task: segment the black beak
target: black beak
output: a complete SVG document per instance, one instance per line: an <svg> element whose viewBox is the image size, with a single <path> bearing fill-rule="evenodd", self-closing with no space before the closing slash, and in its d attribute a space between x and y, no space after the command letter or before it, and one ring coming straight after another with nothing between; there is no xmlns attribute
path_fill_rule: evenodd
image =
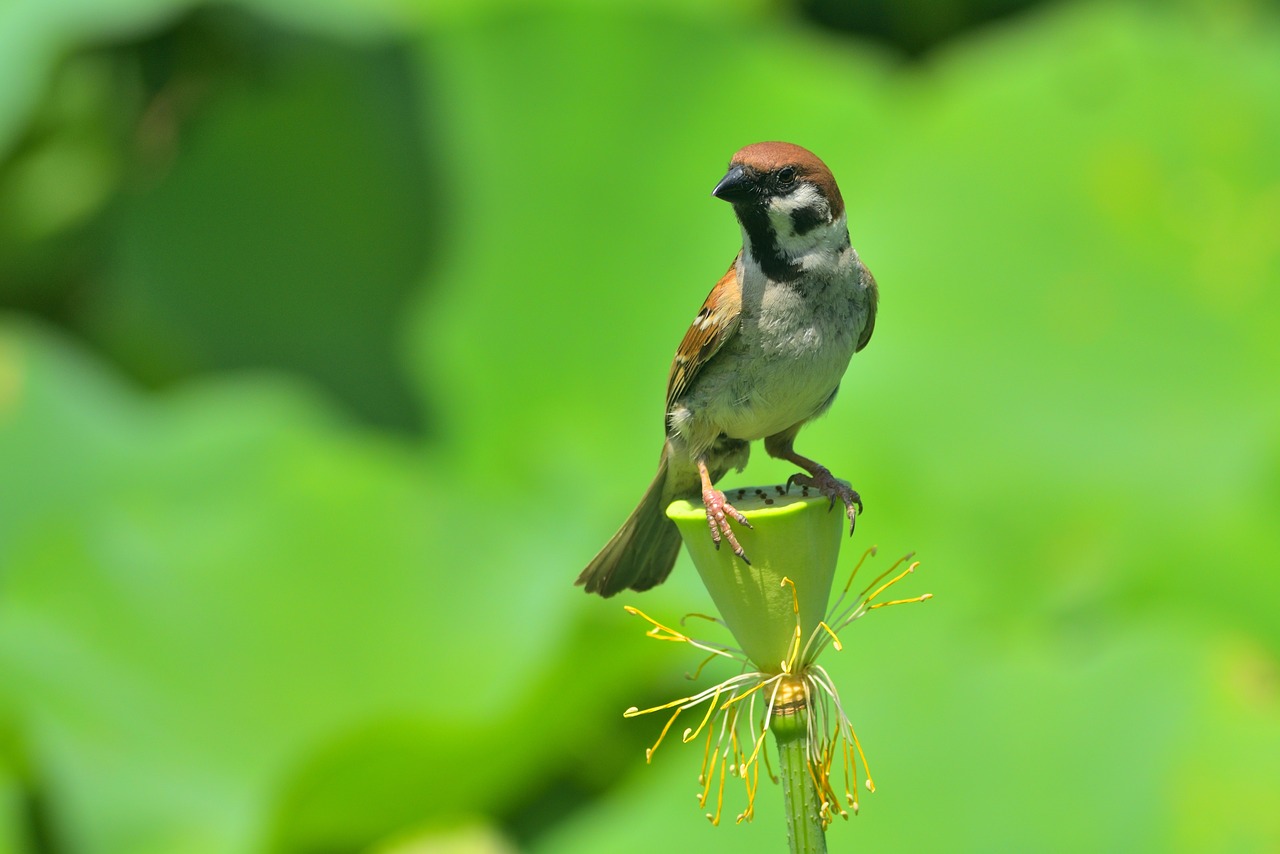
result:
<svg viewBox="0 0 1280 854"><path fill-rule="evenodd" d="M751 195L753 188L751 177L742 165L734 164L713 190L712 195L720 199L733 203L744 200Z"/></svg>

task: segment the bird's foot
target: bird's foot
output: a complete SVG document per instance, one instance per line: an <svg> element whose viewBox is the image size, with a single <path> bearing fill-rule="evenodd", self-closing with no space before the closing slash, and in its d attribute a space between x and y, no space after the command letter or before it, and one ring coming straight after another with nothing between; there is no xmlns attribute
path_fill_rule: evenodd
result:
<svg viewBox="0 0 1280 854"><path fill-rule="evenodd" d="M750 566L750 561L746 556L729 523L730 517L748 528L752 527L744 515L730 504L722 491L714 489L703 489L703 502L706 509L707 520L711 535L717 550L720 546L722 539L728 542L735 555Z"/></svg>
<svg viewBox="0 0 1280 854"><path fill-rule="evenodd" d="M863 512L863 503L857 491L853 490L849 482L836 478L825 467L817 466L815 470L808 474L802 473L793 474L788 480L786 486L788 491L793 483L802 487L815 489L830 499L830 507L834 507L835 500L839 498L845 506L850 525L850 535L853 534L857 516Z"/></svg>

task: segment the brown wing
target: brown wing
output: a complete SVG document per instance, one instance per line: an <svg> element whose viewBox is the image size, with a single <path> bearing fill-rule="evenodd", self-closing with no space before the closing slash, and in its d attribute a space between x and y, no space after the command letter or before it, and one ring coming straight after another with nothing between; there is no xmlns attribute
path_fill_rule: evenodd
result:
<svg viewBox="0 0 1280 854"><path fill-rule="evenodd" d="M669 411L688 388L701 369L723 345L738 327L742 300L741 285L737 274L738 262L738 258L710 292L701 309L680 343L670 370L665 408Z"/></svg>
<svg viewBox="0 0 1280 854"><path fill-rule="evenodd" d="M865 282L869 298L868 317L854 351L857 352L864 348L871 338L874 329L878 304L878 287L873 276L864 264L859 260L860 273Z"/></svg>

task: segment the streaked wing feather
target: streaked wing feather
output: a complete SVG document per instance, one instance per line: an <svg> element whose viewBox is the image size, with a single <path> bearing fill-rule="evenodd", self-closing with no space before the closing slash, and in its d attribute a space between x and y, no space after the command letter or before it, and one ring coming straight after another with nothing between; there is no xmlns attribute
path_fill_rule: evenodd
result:
<svg viewBox="0 0 1280 854"><path fill-rule="evenodd" d="M680 344L670 370L666 403L668 413L685 392L703 367L719 350L737 328L741 309L741 287L737 276L738 262L737 258L729 269L713 288Z"/></svg>

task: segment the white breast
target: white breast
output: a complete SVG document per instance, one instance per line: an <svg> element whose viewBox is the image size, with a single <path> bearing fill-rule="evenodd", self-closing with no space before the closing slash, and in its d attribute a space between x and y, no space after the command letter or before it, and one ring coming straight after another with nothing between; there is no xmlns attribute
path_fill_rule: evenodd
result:
<svg viewBox="0 0 1280 854"><path fill-rule="evenodd" d="M732 438L759 439L778 433L817 414L836 390L853 353L857 331L847 324L838 324L825 303L815 304L788 286L773 284L763 290L759 313L749 317L744 309L743 325L739 331L745 355L729 384L728 395L735 403L723 417L722 430Z"/></svg>
<svg viewBox="0 0 1280 854"><path fill-rule="evenodd" d="M867 299L856 273L856 254L849 250L850 262L824 276L806 276L802 284L771 283L748 257L740 273L744 281L741 323L735 334L704 368L670 421L695 454L723 434L735 439L754 440L777 434L818 414L828 402L841 381L867 317Z"/></svg>

